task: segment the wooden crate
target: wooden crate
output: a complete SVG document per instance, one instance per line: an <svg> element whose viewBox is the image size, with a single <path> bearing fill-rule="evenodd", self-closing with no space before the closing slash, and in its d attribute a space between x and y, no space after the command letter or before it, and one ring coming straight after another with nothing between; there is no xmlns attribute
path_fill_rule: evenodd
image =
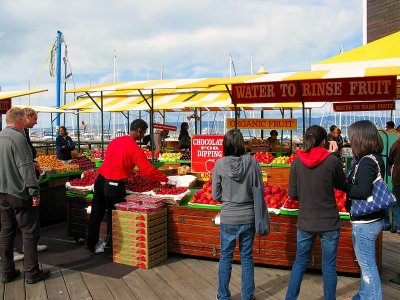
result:
<svg viewBox="0 0 400 300"><path fill-rule="evenodd" d="M267 181L270 186L277 186L285 188L287 191L289 183L290 168L286 167L262 167L262 171L267 173Z"/></svg>

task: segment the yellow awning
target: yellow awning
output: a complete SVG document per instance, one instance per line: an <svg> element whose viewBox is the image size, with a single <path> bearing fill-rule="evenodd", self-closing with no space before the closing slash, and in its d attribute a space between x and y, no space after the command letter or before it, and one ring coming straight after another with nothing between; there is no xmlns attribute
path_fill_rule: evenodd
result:
<svg viewBox="0 0 400 300"><path fill-rule="evenodd" d="M330 75L336 77L340 76L347 77L370 76L400 75L400 30L399 32L392 34L354 49L348 51L325 60L311 66L311 70L329 70Z"/></svg>
<svg viewBox="0 0 400 300"><path fill-rule="evenodd" d="M366 66L371 67L375 67L384 66L381 64L385 64L385 66L400 66L400 30L396 33L392 34L359 47L345 52L320 62L313 66L322 65L327 65L341 63L346 63L363 62ZM379 61L379 65L376 65L376 61Z"/></svg>
<svg viewBox="0 0 400 300"><path fill-rule="evenodd" d="M12 105L12 107L18 107L23 109L24 108L28 107L33 109L37 112L44 113L72 113L72 111L68 111L52 107L39 106L25 105Z"/></svg>
<svg viewBox="0 0 400 300"><path fill-rule="evenodd" d="M144 90L152 90L175 89L199 89L208 88L212 86L245 82L246 80L255 79L262 75L247 75L245 76L238 76L230 78L200 78L178 79L155 80L143 81L135 81L119 83L102 84L102 85L84 87L79 89L67 90L66 93L81 93L86 92L91 93L104 91L103 96L108 94L104 92L122 92ZM99 93L96 94L98 97Z"/></svg>
<svg viewBox="0 0 400 300"><path fill-rule="evenodd" d="M48 91L47 89L42 89L38 90L30 90L12 91L1 91L0 94L0 100L12 98L17 97L24 96L37 93Z"/></svg>

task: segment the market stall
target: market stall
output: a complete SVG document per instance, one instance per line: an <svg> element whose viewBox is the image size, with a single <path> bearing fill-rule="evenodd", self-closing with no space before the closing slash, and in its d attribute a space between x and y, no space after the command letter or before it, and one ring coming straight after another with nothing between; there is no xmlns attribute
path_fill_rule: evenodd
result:
<svg viewBox="0 0 400 300"><path fill-rule="evenodd" d="M241 106L254 107L271 107L271 102L303 108L303 126L305 130L305 117L304 108L311 103L324 102L362 101L391 100L399 98L400 90L397 77L400 73L398 67L367 66L362 72L351 74L345 71L322 69L313 71L270 74L243 78L226 78L194 80L122 83L71 91L69 92L85 92L88 98L79 102L89 101L96 102L95 107L104 109L104 95L108 92L110 108L115 107L135 108L155 110L168 109L197 109L202 106L208 110L217 109L216 106L233 108L236 112ZM197 174L196 189L191 189L191 195L181 202L167 206L168 246L169 252L216 258L219 258L219 227L213 223L219 208L210 196L210 184L204 188L210 178L211 169ZM296 232L297 212L295 206L284 194L288 184L291 157L287 157L284 161L260 161L265 177L265 181L270 191L265 196L271 219L271 233L266 237L257 236L254 245L255 262L268 265L291 266L295 258L296 246ZM351 240L351 226L346 212L340 211L344 224L341 233L338 252L337 268L339 272L358 273L359 269L355 257ZM172 96L162 95L168 89L191 89L192 97L177 97L175 102ZM321 249L316 242L309 268L321 269ZM381 235L376 245L378 265L381 269L382 247ZM175 164L174 168L181 164L176 158L168 162L164 161L164 166ZM337 193L338 209L342 210L343 194ZM196 171L194 165L199 159L192 156L191 170ZM88 196L84 196L83 206L89 204ZM206 164L216 160L214 156L205 160ZM235 124L240 118L239 114L235 114ZM98 100L89 93L97 93ZM132 102L128 102L130 97L137 97ZM240 259L235 251L235 260ZM87 213L83 207L80 212ZM131 95L127 95L128 90Z"/></svg>

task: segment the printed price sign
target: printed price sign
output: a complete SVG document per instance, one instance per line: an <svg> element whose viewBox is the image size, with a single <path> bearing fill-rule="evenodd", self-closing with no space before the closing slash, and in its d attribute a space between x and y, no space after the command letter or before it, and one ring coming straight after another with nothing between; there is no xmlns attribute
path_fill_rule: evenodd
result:
<svg viewBox="0 0 400 300"><path fill-rule="evenodd" d="M223 140L224 136L208 135L198 135L196 136L192 136L191 155L191 160L192 172L199 173L211 173L214 168L216 161L223 156Z"/></svg>

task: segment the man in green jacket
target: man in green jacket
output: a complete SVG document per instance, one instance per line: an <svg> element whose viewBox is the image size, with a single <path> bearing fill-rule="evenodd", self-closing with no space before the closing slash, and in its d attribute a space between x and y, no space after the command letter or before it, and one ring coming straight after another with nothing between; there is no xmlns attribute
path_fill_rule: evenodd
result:
<svg viewBox="0 0 400 300"><path fill-rule="evenodd" d="M0 271L2 275L1 282L6 283L11 282L20 276L20 271L16 269L13 260L13 249L17 226L21 229L23 237L25 280L27 284L34 284L49 277L50 273L48 270L44 271L39 268L36 249L38 240L40 235L39 216L39 212L38 207L40 203L39 184L34 168L32 158L32 154L24 134L25 122L25 114L23 110L19 108L12 108L6 112L6 119L7 127L0 132L0 181L0 208L1 220L0 243Z"/></svg>

